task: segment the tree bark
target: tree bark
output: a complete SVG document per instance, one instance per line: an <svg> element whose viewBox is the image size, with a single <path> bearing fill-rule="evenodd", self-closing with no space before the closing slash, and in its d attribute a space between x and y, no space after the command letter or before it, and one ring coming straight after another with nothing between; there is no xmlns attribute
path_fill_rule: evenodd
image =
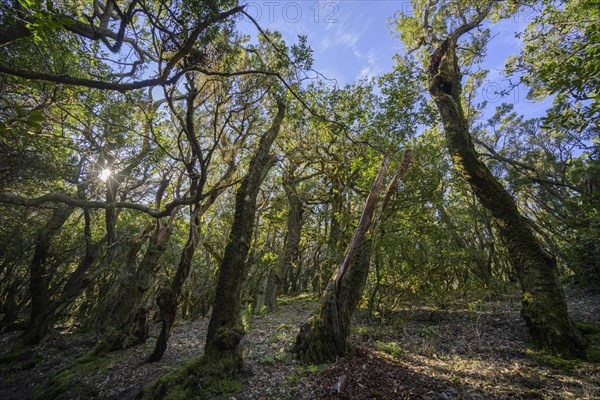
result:
<svg viewBox="0 0 600 400"><path fill-rule="evenodd" d="M201 205L197 204L191 213L189 227L188 238L182 252L175 276L170 286L162 289L157 299L157 305L159 306L161 319L161 331L157 340L154 351L148 358L148 362L159 362L167 348L167 343L170 337L176 314L179 301L179 297L184 284L190 272L194 255L199 243L201 234L201 219L204 209Z"/></svg>
<svg viewBox="0 0 600 400"><path fill-rule="evenodd" d="M204 359L210 364L225 363L228 369L235 370L241 368L243 362L242 355L239 348L239 344L245 333L241 320L241 302L242 286L248 272L248 266L246 261L251 243L255 220L257 196L261 185L276 159L270 152L273 142L278 134L285 115L286 107L283 101L277 98L277 113L271 126L261 138L258 147L251 160L248 172L241 182L236 194L234 219L227 244L219 271L213 312L208 328Z"/></svg>
<svg viewBox="0 0 600 400"><path fill-rule="evenodd" d="M338 177L334 176L331 182L332 186L330 194L331 198L331 212L329 230L327 257L327 262L322 263L319 274L321 292L324 292L333 272L333 268L341 262L343 255L343 232L342 227L338 219L343 209L342 185Z"/></svg>
<svg viewBox="0 0 600 400"><path fill-rule="evenodd" d="M129 265L109 290L108 295L104 298L95 315L93 325L98 329L103 330L103 337L96 351L110 351L123 349L143 343L147 337L147 330L140 322L148 311L144 304L145 295L150 287L150 282L156 271L159 261L167 247L173 228L171 220L164 224L157 220L155 229L142 259L137 266L133 258L128 259ZM138 241L140 246L145 241L146 231Z"/></svg>
<svg viewBox="0 0 600 400"><path fill-rule="evenodd" d="M274 310L277 306L277 297L279 293L285 276L287 272L297 266L299 255L299 246L301 237L302 219L303 210L302 206L302 202L296 190L295 183L292 179L284 180L283 184L288 202L288 210L287 231L286 235L283 255L279 265L269 273L269 283L267 284L266 303L270 311Z"/></svg>
<svg viewBox="0 0 600 400"><path fill-rule="evenodd" d="M42 229L35 239L35 248L33 257L30 266L30 283L31 309L30 322L32 325L50 304L50 299L48 285L48 276L49 272L46 267L47 259L53 237L57 234L74 210L74 208L70 206L59 205L53 212L51 218Z"/></svg>
<svg viewBox="0 0 600 400"><path fill-rule="evenodd" d="M389 156L385 155L378 174L372 186L357 227L343 260L339 267L335 276L328 284L324 293L317 313L302 326L292 350L301 361L309 363L321 363L332 360L348 351L347 339L350 328L350 321L362 295L369 271L374 237L372 227L372 223L376 208L379 195L384 182L389 162ZM383 200L382 210L389 200L387 194ZM392 182L398 182L396 178Z"/></svg>
<svg viewBox="0 0 600 400"><path fill-rule="evenodd" d="M448 147L456 170L465 178L484 207L492 214L499 233L509 252L511 260L516 269L523 293L521 314L528 328L531 338L537 345L568 357L585 357L585 343L583 338L570 321L562 289L558 280L555 259L543 249L524 217L519 213L515 201L484 164L478 159L461 104L461 76L456 55L456 44L458 35L449 37L438 45L431 57L429 68L429 90L440 112Z"/></svg>

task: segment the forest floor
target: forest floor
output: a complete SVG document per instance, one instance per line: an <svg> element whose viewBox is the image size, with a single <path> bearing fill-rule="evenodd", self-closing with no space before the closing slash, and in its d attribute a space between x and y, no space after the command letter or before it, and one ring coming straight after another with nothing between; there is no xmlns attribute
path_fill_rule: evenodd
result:
<svg viewBox="0 0 600 400"><path fill-rule="evenodd" d="M355 321L351 340L355 347L354 353L330 365L301 365L292 358L288 350L300 325L308 318L317 304L315 299L303 294L296 298L283 298L276 313L252 316L248 333L241 344L245 350L246 370L243 375L241 391L221 398L234 400L302 399L600 399L600 365L557 359L534 352L525 341L526 331L519 314L519 304L515 296L505 296L494 301L456 302L441 309L430 305L411 306L374 321L359 312ZM112 353L108 357L82 364L66 377L64 399L132 399L151 381L185 364L201 354L208 323L208 318L195 321L181 321L176 327L164 357L159 363L147 364L143 361L153 348L154 340L132 349ZM7 365L0 365L0 400L30 399L35 391L44 391L44 384L50 376L92 347L97 339L92 336L69 333L65 331L26 351L20 360ZM570 312L574 320L593 323L600 321L600 293L571 288L567 293ZM16 341L17 333L0 335L0 353L6 353ZM339 393L333 393L335 384L342 387Z"/></svg>

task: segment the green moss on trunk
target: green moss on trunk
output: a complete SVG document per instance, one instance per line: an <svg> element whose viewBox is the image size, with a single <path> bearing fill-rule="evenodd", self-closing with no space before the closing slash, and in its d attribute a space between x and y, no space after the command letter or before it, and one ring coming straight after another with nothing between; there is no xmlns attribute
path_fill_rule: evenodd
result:
<svg viewBox="0 0 600 400"><path fill-rule="evenodd" d="M228 360L223 360L216 362L203 357L160 378L149 385L148 385L137 398L151 400L176 400L199 399L223 399L227 395L231 395L241 390L241 383L232 372L235 369L233 364Z"/></svg>
<svg viewBox="0 0 600 400"><path fill-rule="evenodd" d="M236 194L234 219L231 228L228 241L219 270L214 306L208 329L205 350L205 359L209 362L219 362L223 360L236 370L242 367L242 356L239 348L239 344L245 333L241 320L241 300L242 288L248 272L247 258L254 228L257 196L261 185L276 160L270 153L271 146L278 134L285 115L286 106L282 100L277 99L277 113L270 128L263 135L251 160L248 172L241 182Z"/></svg>
<svg viewBox="0 0 600 400"><path fill-rule="evenodd" d="M554 259L546 253L535 236L526 219L520 214L512 197L479 159L470 136L468 125L461 104L461 76L456 55L456 39L448 38L441 43L432 55L429 70L429 90L440 112L448 147L456 170L465 178L482 204L492 215L501 237L507 248L512 262L516 270L523 291L522 316L528 328L532 341L540 347L567 357L585 357L585 341L572 324L569 318L562 288L559 283Z"/></svg>
<svg viewBox="0 0 600 400"><path fill-rule="evenodd" d="M302 326L292 350L302 362L318 364L334 360L338 357L347 353L350 347L347 341L350 329L350 323L354 312L360 300L368 275L373 241L370 235L359 247L346 274L340 285L336 285L334 280L330 281L322 298L318 312Z"/></svg>

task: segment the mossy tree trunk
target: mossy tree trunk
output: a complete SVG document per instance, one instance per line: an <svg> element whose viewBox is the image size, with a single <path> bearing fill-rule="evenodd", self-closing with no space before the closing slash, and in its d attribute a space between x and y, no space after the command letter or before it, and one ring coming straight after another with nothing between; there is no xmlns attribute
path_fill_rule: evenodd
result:
<svg viewBox="0 0 600 400"><path fill-rule="evenodd" d="M50 303L49 286L49 276L50 272L47 268L47 260L52 240L60 230L73 212L75 207L62 205L58 205L45 225L37 235L35 241L35 247L29 270L30 274L29 286L30 286L31 305L30 324L35 326L35 321L42 315ZM35 335L27 337L32 340L29 344L35 344L42 338Z"/></svg>
<svg viewBox="0 0 600 400"><path fill-rule="evenodd" d="M151 279L155 275L159 262L167 247L173 228L172 219L165 223L158 220L155 227L141 261L136 265L133 258L128 259L130 266L125 269L113 284L97 309L93 324L98 329L103 330L103 337L97 348L98 351L110 351L127 348L143 343L147 337L147 330L144 322L149 309L144 305L145 298L151 283ZM144 232L138 240L140 245L151 232Z"/></svg>
<svg viewBox="0 0 600 400"><path fill-rule="evenodd" d="M344 200L342 195L343 191L343 187L338 176L333 176L331 182L331 189L330 193L331 203L331 210L329 226L329 230L327 252L327 262L322 263L319 272L320 288L323 293L333 272L333 268L341 262L343 257L343 245L344 240L343 233L343 227L339 220L339 216L343 213Z"/></svg>
<svg viewBox="0 0 600 400"><path fill-rule="evenodd" d="M287 179L284 178L283 184L288 202L288 209L287 230L285 239L284 250L280 261L276 267L270 272L266 292L266 304L270 310L274 310L277 306L276 300L279 293L285 276L290 269L296 269L299 258L299 248L301 236L303 207L301 199L297 192L296 183L292 176Z"/></svg>
<svg viewBox="0 0 600 400"><path fill-rule="evenodd" d="M160 360L164 354L167 348L167 344L170 337L176 314L179 301L178 298L185 282L190 272L194 255L199 243L201 235L201 217L204 210L201 205L196 204L191 213L189 225L188 238L181 254L175 276L170 286L162 289L157 298L157 305L159 306L161 319L161 331L157 340L154 351L148 358L148 362L156 362Z"/></svg>
<svg viewBox="0 0 600 400"><path fill-rule="evenodd" d="M56 320L61 314L89 285L93 279L88 276L89 271L96 261L106 237L92 244L90 221L90 216L88 211L84 211L85 224L84 233L86 244L85 254L79 263L75 271L70 275L62 289L60 295L54 300L50 300L38 311L36 316L22 336L23 342L28 345L37 344L48 335L52 326Z"/></svg>
<svg viewBox="0 0 600 400"><path fill-rule="evenodd" d="M303 324L297 336L296 341L292 350L302 362L317 364L334 360L339 356L346 354L348 350L347 338L349 334L351 318L360 300L369 271L373 242L370 232L359 245L355 252L344 279L337 284L335 280L330 280L322 297L316 314Z"/></svg>
<svg viewBox="0 0 600 400"><path fill-rule="evenodd" d="M519 213L515 201L478 157L469 133L468 123L461 104L461 76L456 55L456 42L461 33L459 30L438 45L430 58L429 73L429 90L440 112L448 147L456 170L466 179L481 203L492 215L501 238L507 247L512 262L517 272L523 293L521 314L525 321L532 339L537 345L565 356L584 357L584 340L571 322L569 318L562 288L558 280L555 259L543 249L525 218Z"/></svg>
<svg viewBox="0 0 600 400"><path fill-rule="evenodd" d="M170 285L162 289L157 298L162 324L161 331L154 350L147 362L155 362L161 359L166 349L181 298L181 293L185 282L190 274L193 258L201 238L201 219L204 214L216 200L233 177L237 167L233 156L228 163L228 168L221 177L218 183L225 184L221 187L214 186L209 192L204 192L209 173L209 167L213 154L220 142L215 140L212 148L204 152L197 135L195 119L196 99L199 93L196 83L192 77L188 76L187 84L189 85L186 100L186 113L178 118L183 122L181 127L189 143L193 157L184 162L190 181L189 196L199 199L191 208L188 236L186 243L182 251L175 275ZM243 144L245 140L244 134L239 145Z"/></svg>
<svg viewBox="0 0 600 400"><path fill-rule="evenodd" d="M236 193L234 218L218 276L214 306L209 325L207 335L204 360L209 364L226 364L231 369L235 370L240 368L243 362L239 344L245 333L241 320L241 302L242 286L248 272L247 258L250 248L255 221L257 195L261 185L276 159L270 152L273 142L278 134L285 115L286 107L282 99L277 98L277 113L271 126L261 138L258 146L251 160L248 172L243 179Z"/></svg>
<svg viewBox="0 0 600 400"><path fill-rule="evenodd" d="M17 321L19 316L20 305L17 301L18 295L20 292L20 288L23 284L23 280L16 278L10 285L8 290L6 291L5 300L0 306L0 314L4 315L0 322L0 332L4 332L13 329L15 321ZM4 276L12 276L7 274ZM19 303L24 303L24 300Z"/></svg>
<svg viewBox="0 0 600 400"><path fill-rule="evenodd" d="M373 244L373 237L372 223L381 189L385 179L390 157L386 155L366 201L359 223L342 262L339 267L335 276L328 284L322 297L318 311L301 328L292 350L302 362L313 363L320 363L332 360L346 353L348 349L347 338L349 333L351 318L361 298L369 271Z"/></svg>

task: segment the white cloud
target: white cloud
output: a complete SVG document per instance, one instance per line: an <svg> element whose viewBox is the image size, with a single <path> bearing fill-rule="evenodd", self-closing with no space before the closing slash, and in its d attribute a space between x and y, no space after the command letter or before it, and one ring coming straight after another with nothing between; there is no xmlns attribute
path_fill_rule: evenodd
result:
<svg viewBox="0 0 600 400"><path fill-rule="evenodd" d="M334 32L325 36L319 43L319 50L324 51L336 46L341 46L347 49L355 49L357 44L361 37L363 33L356 33L344 32L339 29Z"/></svg>
<svg viewBox="0 0 600 400"><path fill-rule="evenodd" d="M376 54L372 49L366 56L366 60L367 64L361 71L359 75L360 78L368 78L374 76L383 72L379 59Z"/></svg>

